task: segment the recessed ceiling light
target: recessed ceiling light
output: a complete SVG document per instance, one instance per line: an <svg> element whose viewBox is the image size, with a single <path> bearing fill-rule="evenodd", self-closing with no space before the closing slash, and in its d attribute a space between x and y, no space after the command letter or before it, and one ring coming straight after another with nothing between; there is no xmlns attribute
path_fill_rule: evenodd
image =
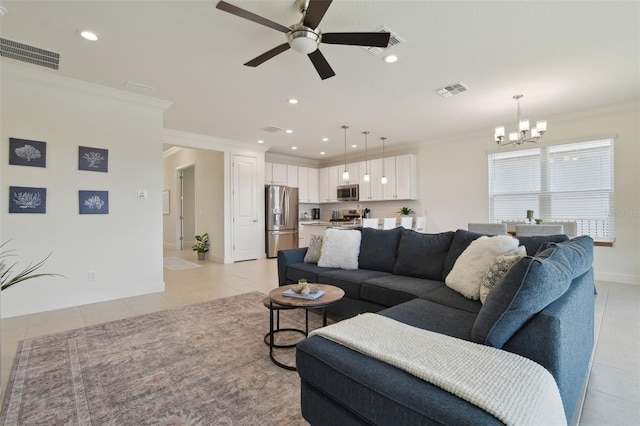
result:
<svg viewBox="0 0 640 426"><path fill-rule="evenodd" d="M297 146L292 146L291 149L293 150L297 150Z"/></svg>
<svg viewBox="0 0 640 426"><path fill-rule="evenodd" d="M357 148L357 144L352 144L351 147L353 148Z"/></svg>
<svg viewBox="0 0 640 426"><path fill-rule="evenodd" d="M85 39L91 41L97 41L98 39L97 35L94 33L90 31L83 31L79 34Z"/></svg>
<svg viewBox="0 0 640 426"><path fill-rule="evenodd" d="M288 134L292 134L293 132L293 130L289 129L288 128L285 132Z"/></svg>
<svg viewBox="0 0 640 426"><path fill-rule="evenodd" d="M325 155L325 152L323 151L319 153L321 154L319 155Z"/></svg>
<svg viewBox="0 0 640 426"><path fill-rule="evenodd" d="M297 104L298 102L298 100L294 98L292 98L288 100L288 103L293 104Z"/></svg>
<svg viewBox="0 0 640 426"><path fill-rule="evenodd" d="M396 55L388 55L383 58L383 60L384 62L389 63L393 63L397 62L398 58Z"/></svg>
<svg viewBox="0 0 640 426"><path fill-rule="evenodd" d="M257 142L258 144L262 144L265 142L262 140L258 140Z"/></svg>
<svg viewBox="0 0 640 426"><path fill-rule="evenodd" d="M329 141L329 139L325 137L321 139L323 140L321 141L325 142Z"/></svg>

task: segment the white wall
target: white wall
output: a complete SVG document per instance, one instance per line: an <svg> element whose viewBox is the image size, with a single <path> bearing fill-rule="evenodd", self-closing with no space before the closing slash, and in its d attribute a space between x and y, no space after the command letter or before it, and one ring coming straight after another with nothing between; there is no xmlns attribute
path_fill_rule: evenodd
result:
<svg viewBox="0 0 640 426"><path fill-rule="evenodd" d="M177 184L176 171L186 166L195 165L195 194L196 234L208 233L210 237L210 246L209 259L220 263L224 263L224 152L198 149L181 148L165 156L163 162L163 189L170 191L171 204L170 215L163 215L164 243L165 247L176 249L179 209L179 190ZM193 240L193 236L185 236L185 241ZM185 250L191 250L190 246L185 245Z"/></svg>
<svg viewBox="0 0 640 426"><path fill-rule="evenodd" d="M2 92L0 151L8 152L9 137L47 141L47 168L38 168L9 165L6 157L2 158L0 197L3 201L0 222L3 240L10 240L18 255L19 269L52 253L43 271L63 274L66 278L43 278L24 282L2 293L2 318L131 296L164 291L162 264L162 114L170 103L60 77L54 74L3 63L1 76ZM47 187L47 214L8 214L9 186ZM109 149L109 173L78 171L78 145ZM109 190L109 215L79 215L78 190ZM148 191L148 199L136 199L136 192L139 188ZM96 281L88 281L89 271L95 271Z"/></svg>
<svg viewBox="0 0 640 426"><path fill-rule="evenodd" d="M640 284L640 115L639 101L632 102L591 111L585 111L558 118L547 117L549 129L541 143L546 144L583 141L601 137L616 136L614 144L615 190L615 207L614 216L616 241L614 247L595 247L594 269L597 279L636 284ZM421 145L418 158L420 174L419 192L423 208L428 212L427 232L439 232L461 228L466 229L468 222L483 222L488 220L488 186L487 153L497 150L493 141L493 129L488 128L486 133L471 135L461 138Z"/></svg>

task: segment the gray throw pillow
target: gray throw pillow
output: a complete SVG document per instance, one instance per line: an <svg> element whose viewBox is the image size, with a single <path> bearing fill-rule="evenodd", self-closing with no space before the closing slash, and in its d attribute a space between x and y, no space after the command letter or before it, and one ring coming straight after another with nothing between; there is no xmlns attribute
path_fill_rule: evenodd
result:
<svg viewBox="0 0 640 426"><path fill-rule="evenodd" d="M304 263L312 263L317 264L319 260L321 253L322 244L323 238L321 235L315 235L315 234L311 236L310 243L304 258Z"/></svg>
<svg viewBox="0 0 640 426"><path fill-rule="evenodd" d="M474 323L471 334L472 341L500 348L527 322L534 316L565 293L571 284L571 266L565 256L559 251L554 248L548 248L538 257L526 256L510 268L503 278L498 281L488 295Z"/></svg>

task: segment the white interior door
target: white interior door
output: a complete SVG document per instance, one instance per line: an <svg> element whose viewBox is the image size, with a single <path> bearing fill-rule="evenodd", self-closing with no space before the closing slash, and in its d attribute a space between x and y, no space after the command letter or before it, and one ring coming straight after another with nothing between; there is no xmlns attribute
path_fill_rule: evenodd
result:
<svg viewBox="0 0 640 426"><path fill-rule="evenodd" d="M256 167L256 158L236 155L234 155L233 162L233 255L234 261L239 261L257 259L258 252L257 248L258 236L258 201Z"/></svg>

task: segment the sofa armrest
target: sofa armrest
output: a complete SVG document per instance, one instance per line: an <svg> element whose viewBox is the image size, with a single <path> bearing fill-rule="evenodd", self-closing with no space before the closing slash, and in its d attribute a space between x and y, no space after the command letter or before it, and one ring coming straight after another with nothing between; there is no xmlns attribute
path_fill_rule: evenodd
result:
<svg viewBox="0 0 640 426"><path fill-rule="evenodd" d="M278 274L278 278L279 286L287 285L287 270L288 266L294 264L299 263L303 263L308 248L306 246L302 248L298 248L278 251L277 258Z"/></svg>

